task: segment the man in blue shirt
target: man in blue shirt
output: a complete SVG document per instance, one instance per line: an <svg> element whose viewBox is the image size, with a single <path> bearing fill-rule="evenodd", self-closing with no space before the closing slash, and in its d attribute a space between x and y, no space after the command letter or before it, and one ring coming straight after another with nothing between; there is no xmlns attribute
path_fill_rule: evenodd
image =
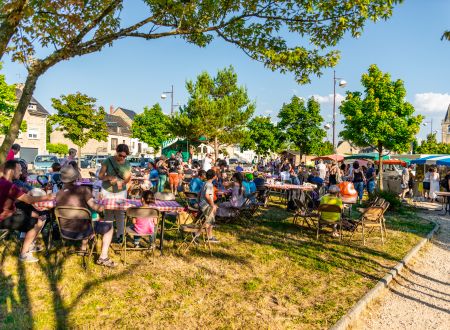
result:
<svg viewBox="0 0 450 330"><path fill-rule="evenodd" d="M241 163L238 163L238 165L235 169L236 172L242 172L244 170Z"/></svg>
<svg viewBox="0 0 450 330"><path fill-rule="evenodd" d="M197 176L193 178L190 182L189 187L190 192L193 192L198 194L202 189L204 184L204 181L206 177L206 171L202 170L199 170Z"/></svg>

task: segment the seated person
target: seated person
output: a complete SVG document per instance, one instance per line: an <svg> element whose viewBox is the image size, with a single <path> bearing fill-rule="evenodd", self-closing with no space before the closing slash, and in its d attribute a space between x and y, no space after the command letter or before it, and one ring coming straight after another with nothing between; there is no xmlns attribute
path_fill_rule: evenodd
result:
<svg viewBox="0 0 450 330"><path fill-rule="evenodd" d="M154 231L155 225L157 224L158 218L156 217L154 218L133 218L133 226L132 228L136 233L146 235L152 235L152 241L155 242ZM154 193L149 190L145 190L142 194L141 202L143 207L148 207L155 203ZM139 248L140 236L134 236L134 247Z"/></svg>
<svg viewBox="0 0 450 330"><path fill-rule="evenodd" d="M256 185L253 180L253 174L251 173L246 173L245 175L245 179L243 182L243 186L245 190L244 195L245 193L245 197L247 197L253 193L256 192Z"/></svg>
<svg viewBox="0 0 450 330"><path fill-rule="evenodd" d="M104 212L104 207L95 203L92 193L88 187L75 185L75 182L78 180L79 174L72 166L66 166L61 169L61 180L63 183L63 187L56 195L56 206L70 206L81 207L93 210L97 212ZM97 264L108 267L115 267L117 264L108 257L108 251L113 235L113 226L111 222L97 221L95 223L95 233L103 235L101 253L99 259L97 260ZM84 251L87 249L87 239L82 242L81 250ZM80 233L74 233L68 232L63 234L68 236L72 235L76 236Z"/></svg>
<svg viewBox="0 0 450 330"><path fill-rule="evenodd" d="M230 217L234 216L235 212L235 208L240 208L244 202L244 195L243 178L242 174L239 172L235 172L231 179L233 183L232 188L232 194L229 202L225 202L220 204L217 210L216 215L223 218Z"/></svg>
<svg viewBox="0 0 450 330"><path fill-rule="evenodd" d="M51 182L53 186L53 192L55 193L59 191L62 187L61 176L60 174L61 166L59 163L56 162L52 164Z"/></svg>
<svg viewBox="0 0 450 330"><path fill-rule="evenodd" d="M202 170L198 170L198 175L191 180L189 184L189 188L190 192L193 192L198 194L202 189L204 184L204 181L206 177L206 171Z"/></svg>
<svg viewBox="0 0 450 330"><path fill-rule="evenodd" d="M263 174L261 173L255 172L254 175L254 182L257 190L264 190L265 188L265 183L266 181Z"/></svg>
<svg viewBox="0 0 450 330"><path fill-rule="evenodd" d="M242 163L238 163L237 167L235 169L236 172L243 172L244 170L242 166Z"/></svg>
<svg viewBox="0 0 450 330"><path fill-rule="evenodd" d="M342 199L339 196L340 190L337 185L332 185L328 190L328 194L324 195L320 200L320 205L326 204L327 205L338 205L342 211L343 205ZM337 222L333 226L333 234L332 232L333 237L337 237L340 235L337 231L337 223L341 217L341 213L327 212L321 212L321 218L328 222Z"/></svg>
<svg viewBox="0 0 450 330"><path fill-rule="evenodd" d="M27 194L12 181L19 179L21 172L21 167L18 161L14 160L9 160L3 166L3 175L0 179L0 229L18 230L26 233L20 253L20 261L25 262L37 262L39 260L33 256L33 252L37 252L33 245L34 241L44 224L44 222L38 216L31 204L36 202L53 200L53 195L48 195L36 197ZM23 202L20 206L15 204L18 201Z"/></svg>
<svg viewBox="0 0 450 330"><path fill-rule="evenodd" d="M315 184L319 187L321 187L322 186L324 181L323 179L319 177L319 175L317 171L313 171L308 178L307 182L314 184Z"/></svg>
<svg viewBox="0 0 450 330"><path fill-rule="evenodd" d="M28 174L28 166L24 159L23 161L22 159L18 160L19 164L21 167L21 173L19 178L12 181L15 185L19 187L26 192L32 191L33 187L27 182Z"/></svg>

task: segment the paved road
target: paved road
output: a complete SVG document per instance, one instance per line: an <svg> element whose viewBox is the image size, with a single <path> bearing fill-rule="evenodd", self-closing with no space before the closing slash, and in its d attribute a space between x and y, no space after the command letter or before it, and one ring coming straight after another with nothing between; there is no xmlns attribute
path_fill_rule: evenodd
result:
<svg viewBox="0 0 450 330"><path fill-rule="evenodd" d="M357 328L362 329L380 329L384 330L399 329L450 329L450 216L442 217L436 215L436 211L430 211L423 216L438 222L441 226L434 238L419 254L397 280L393 281L388 292L374 304L366 313Z"/></svg>

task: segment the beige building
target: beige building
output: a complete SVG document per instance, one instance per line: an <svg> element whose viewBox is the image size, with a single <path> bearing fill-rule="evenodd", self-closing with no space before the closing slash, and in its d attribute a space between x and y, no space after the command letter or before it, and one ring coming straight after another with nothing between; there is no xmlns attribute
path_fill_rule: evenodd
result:
<svg viewBox="0 0 450 330"><path fill-rule="evenodd" d="M47 118L49 115L48 111L32 96L26 112L24 116L24 120L27 124L27 132L20 132L18 137L14 143L18 143L21 147L18 157L24 159L29 163L33 162L37 154L47 154L46 145L46 130ZM22 94L23 84L17 84L16 95L17 100L19 100ZM4 136L0 136L0 143L4 141Z"/></svg>
<svg viewBox="0 0 450 330"><path fill-rule="evenodd" d="M442 133L442 142L445 143L450 143L450 103L449 105L444 119L441 123Z"/></svg>
<svg viewBox="0 0 450 330"><path fill-rule="evenodd" d="M340 141L337 146L336 149L336 153L342 155L346 155L359 153L361 149L353 145L348 141Z"/></svg>
<svg viewBox="0 0 450 330"><path fill-rule="evenodd" d="M123 144L131 145L131 135L130 126L119 116L107 114L105 119L107 124L108 134L107 141L103 141L89 140L87 144L82 148L81 153L84 154L114 154L118 144ZM69 139L65 138L63 132L54 130L50 137L51 143L62 143L67 145L71 148L79 149L78 147L72 143Z"/></svg>

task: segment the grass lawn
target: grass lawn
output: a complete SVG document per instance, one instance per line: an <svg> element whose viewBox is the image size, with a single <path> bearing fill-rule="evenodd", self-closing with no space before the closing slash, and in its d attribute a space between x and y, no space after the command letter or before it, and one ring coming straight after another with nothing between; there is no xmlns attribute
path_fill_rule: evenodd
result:
<svg viewBox="0 0 450 330"><path fill-rule="evenodd" d="M308 329L327 328L334 323L426 234L434 227L426 220L418 218L412 209L387 214L388 239L384 247L378 238L370 238L366 247L362 246L359 235L356 241L342 243L328 235L322 235L320 241L315 241L315 232L292 224L292 216L280 205L272 204L269 210L265 210L255 225L249 228L236 225L222 225L216 229L216 235L222 243L213 246L213 257L203 245L184 256L177 254L173 244L179 242L169 235L164 257L157 256L153 265L152 258L137 252L130 252L127 266L122 265L112 270L91 264L87 271L81 267L81 257L73 255L65 258L55 252L46 257L41 254L39 263L23 265L17 261L18 244L13 240L0 243L1 268L0 275L0 329L111 328L149 328L192 329L197 328L232 329L285 329L294 328ZM121 256L110 253L117 262Z"/></svg>

